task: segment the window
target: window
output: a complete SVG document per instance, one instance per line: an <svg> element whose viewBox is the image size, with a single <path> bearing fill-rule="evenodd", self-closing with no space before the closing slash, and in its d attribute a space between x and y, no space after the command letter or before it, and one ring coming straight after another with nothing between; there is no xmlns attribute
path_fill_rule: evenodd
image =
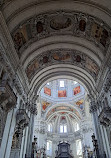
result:
<svg viewBox="0 0 111 158"><path fill-rule="evenodd" d="M77 155L82 155L82 145L81 140L76 140L76 145Z"/></svg>
<svg viewBox="0 0 111 158"><path fill-rule="evenodd" d="M47 143L47 151L51 151L52 149L52 141L48 140Z"/></svg>
<svg viewBox="0 0 111 158"><path fill-rule="evenodd" d="M49 85L49 82L46 84Z"/></svg>
<svg viewBox="0 0 111 158"><path fill-rule="evenodd" d="M60 81L60 87L64 87L64 81Z"/></svg>
<svg viewBox="0 0 111 158"><path fill-rule="evenodd" d="M67 125L60 125L60 133L67 133Z"/></svg>
<svg viewBox="0 0 111 158"><path fill-rule="evenodd" d="M50 150L50 144L48 140L47 143L47 150Z"/></svg>
<svg viewBox="0 0 111 158"><path fill-rule="evenodd" d="M79 125L76 121L75 124L75 132L79 130L80 128L79 129Z"/></svg>
<svg viewBox="0 0 111 158"><path fill-rule="evenodd" d="M72 82L75 84L77 84L77 82L75 81Z"/></svg>
<svg viewBox="0 0 111 158"><path fill-rule="evenodd" d="M48 124L48 131L51 132L52 132L52 124Z"/></svg>

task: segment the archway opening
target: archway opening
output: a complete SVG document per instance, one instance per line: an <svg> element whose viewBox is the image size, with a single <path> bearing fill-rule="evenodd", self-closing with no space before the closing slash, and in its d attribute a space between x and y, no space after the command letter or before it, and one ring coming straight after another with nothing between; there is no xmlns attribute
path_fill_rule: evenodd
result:
<svg viewBox="0 0 111 158"><path fill-rule="evenodd" d="M72 156L79 158L83 157L83 155L87 153L85 153L86 148L91 152L93 149L92 141L91 136L94 133L93 129L91 116L89 112L88 90L82 85L77 81L61 77L63 78L58 78L53 80L49 80L41 85L41 89L40 89L38 94L39 94L37 105L38 110L38 114L35 118L34 123L34 135L37 139L37 154L39 155L43 147L45 146L46 150L46 155L49 157L55 156L56 157L59 151L58 150L58 145L61 144L63 145L65 143L70 145L70 149L69 154Z"/></svg>

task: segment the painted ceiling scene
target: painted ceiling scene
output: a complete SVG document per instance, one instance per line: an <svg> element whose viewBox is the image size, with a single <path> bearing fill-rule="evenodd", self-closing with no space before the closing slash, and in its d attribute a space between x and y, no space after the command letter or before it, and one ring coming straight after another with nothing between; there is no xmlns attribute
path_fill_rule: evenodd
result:
<svg viewBox="0 0 111 158"><path fill-rule="evenodd" d="M111 67L111 0L20 0L0 0L0 158L66 158L60 154L59 147L65 144L69 150L66 154L68 158L110 158L111 152Z"/></svg>
<svg viewBox="0 0 111 158"><path fill-rule="evenodd" d="M69 117L76 117L80 119L82 115L85 115L85 101L87 94L87 93L83 86L81 85L76 81L65 79L57 79L59 80L54 80L50 82L49 82L41 89L40 96L40 100L41 112L43 117L47 117L45 118L48 119L52 117L56 117L61 115L65 117L65 115L69 115Z"/></svg>

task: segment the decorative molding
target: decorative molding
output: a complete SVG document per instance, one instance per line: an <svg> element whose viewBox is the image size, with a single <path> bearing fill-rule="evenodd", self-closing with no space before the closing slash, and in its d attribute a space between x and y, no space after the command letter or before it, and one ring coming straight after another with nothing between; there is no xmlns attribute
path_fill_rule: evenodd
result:
<svg viewBox="0 0 111 158"><path fill-rule="evenodd" d="M69 13L65 11L60 11L52 13L54 12L47 13L40 15L38 15L29 19L26 21L24 21L17 26L12 32L12 37L15 44L15 47L18 53L19 59L21 56L21 55L26 48L32 43L41 39L52 36L57 35L70 35L78 37L84 38L92 42L101 49L104 54L105 55L109 45L110 41L110 29L107 24L106 24L101 20L86 14L78 12L69 12Z"/></svg>
<svg viewBox="0 0 111 158"><path fill-rule="evenodd" d="M88 56L78 51L69 49L58 49L54 50L48 51L44 53L37 56L36 57L33 61L30 62L25 71L29 80L29 82L30 82L35 74L44 68L48 66L54 65L57 64L69 64L80 67L80 68L85 69L96 81L100 68L96 62Z"/></svg>
<svg viewBox="0 0 111 158"><path fill-rule="evenodd" d="M100 124L106 127L111 125L111 108L110 107L106 107L104 108L103 108L99 116L99 118Z"/></svg>
<svg viewBox="0 0 111 158"><path fill-rule="evenodd" d="M23 130L25 127L29 125L29 120L30 120L27 113L26 113L25 109L19 109L16 114L16 128L21 128Z"/></svg>

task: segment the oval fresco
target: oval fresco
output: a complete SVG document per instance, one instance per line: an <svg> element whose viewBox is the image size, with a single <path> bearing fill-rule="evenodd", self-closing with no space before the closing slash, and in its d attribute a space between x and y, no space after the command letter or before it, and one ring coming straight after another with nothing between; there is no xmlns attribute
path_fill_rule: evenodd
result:
<svg viewBox="0 0 111 158"><path fill-rule="evenodd" d="M65 61L71 58L70 54L66 52L55 52L53 55L53 59L57 61Z"/></svg>
<svg viewBox="0 0 111 158"><path fill-rule="evenodd" d="M50 23L50 27L55 30L61 30L69 27L70 25L71 27L72 22L70 18L63 16L57 16L51 20Z"/></svg>

